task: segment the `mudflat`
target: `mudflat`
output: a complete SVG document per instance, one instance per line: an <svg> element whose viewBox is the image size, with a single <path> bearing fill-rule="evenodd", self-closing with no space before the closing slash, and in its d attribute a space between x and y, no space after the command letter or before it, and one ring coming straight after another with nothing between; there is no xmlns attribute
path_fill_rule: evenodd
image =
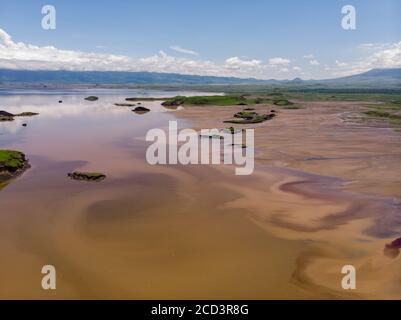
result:
<svg viewBox="0 0 401 320"><path fill-rule="evenodd" d="M63 115L57 114L53 107L39 110L42 118L33 119L29 133L8 132L2 136L2 146L23 149L29 158L32 168L0 191L0 249L4 257L0 270L0 298L24 298L225 299L399 298L401 294L399 278L400 257L391 258L383 254L385 244L400 236L401 194L401 135L385 123L366 123L360 117L365 102L298 102L303 108L291 110L262 104L254 107L260 114L275 108L278 115L272 120L257 124L233 125L237 128L255 128L255 173L249 176L235 176L233 167L221 165L191 166L150 166L145 159L147 144L144 140L148 128L169 126L167 121L177 119L182 128L225 128L224 120L243 110L244 106L191 106L172 111L161 106L161 101L145 102L151 111L143 115L135 114L128 108L114 106L122 97L109 99L99 96L99 101L83 102L83 97L63 97ZM42 265L53 264L57 271L57 293L45 292L40 286ZM65 174L75 170L106 172L108 178L96 184L70 180ZM357 289L351 292L341 289L341 267L350 264L358 268ZM23 97L19 103L24 104L30 99L30 109L36 110L33 97Z"/></svg>
<svg viewBox="0 0 401 320"><path fill-rule="evenodd" d="M385 245L401 235L399 231L401 212L401 137L399 132L384 122L369 121L362 116L370 104L363 102L320 102L296 101L302 108L291 110L276 108L278 116L272 121L257 125L246 126L240 125L235 128L255 128L255 172L251 178L238 178L236 183L222 181L220 185L237 194L237 199L225 204L226 208L246 210L250 220L275 237L304 247L293 257L294 267L290 277L282 280L323 298L399 298L401 294L398 271L400 260L386 257L383 252ZM243 107L194 107L177 112L177 116L192 120L196 128L221 127L221 123L235 112L242 111ZM341 267L350 264L358 269L358 288L350 294L341 288ZM255 106L254 111L263 113L275 107L269 106ZM295 297L295 289L290 296ZM280 246L274 251L280 251Z"/></svg>

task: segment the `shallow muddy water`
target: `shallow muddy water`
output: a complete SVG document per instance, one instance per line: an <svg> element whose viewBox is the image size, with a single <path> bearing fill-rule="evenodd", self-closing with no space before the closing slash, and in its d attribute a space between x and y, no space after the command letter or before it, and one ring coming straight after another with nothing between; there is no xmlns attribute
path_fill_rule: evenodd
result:
<svg viewBox="0 0 401 320"><path fill-rule="evenodd" d="M299 163L276 155L280 152L299 154L296 138L299 134L291 124L291 115L280 114L282 133L274 129L281 146L274 145L274 154L269 149L270 131L256 130L256 172L250 176L235 176L232 166L149 166L144 158L148 143L143 139L150 128L167 128L169 120L178 119L179 127L220 126L219 122L210 120L210 108L175 111L163 108L159 102L142 102L152 111L143 115L134 114L129 107L117 107L112 104L124 102L125 97L189 95L193 93L99 90L87 92L0 92L0 109L14 113L26 111L39 112L39 116L19 119L9 123L0 123L0 148L21 150L29 157L32 168L0 190L0 250L2 257L0 268L0 298L49 298L198 299L239 298L243 299L292 298L376 298L401 297L401 288L399 276L400 259L391 259L383 255L384 244L397 236L400 212L396 191L400 189L396 179L388 180L389 187L381 194L373 186L383 182L373 174L365 181L362 176L355 181L349 170L360 173L373 159L350 160L354 167L329 165L324 169L316 164L314 157L323 144L303 145L311 160ZM341 289L341 266L353 263L358 269L358 290L351 292ZM68 180L67 173L75 170L104 172L108 178L99 184ZM57 272L57 291L44 291L41 287L41 267L48 264L55 265ZM99 101L89 102L82 99L90 94L99 96ZM396 168L396 162L387 162L383 172ZM325 136L332 147L329 157L335 156L336 144ZM220 121L227 109L213 116ZM395 142L383 137L381 144ZM354 181L355 187L347 188L348 181Z"/></svg>

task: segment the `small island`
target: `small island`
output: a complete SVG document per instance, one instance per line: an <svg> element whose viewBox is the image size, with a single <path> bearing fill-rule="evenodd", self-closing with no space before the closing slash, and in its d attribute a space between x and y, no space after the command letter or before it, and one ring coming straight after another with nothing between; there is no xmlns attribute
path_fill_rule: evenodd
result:
<svg viewBox="0 0 401 320"><path fill-rule="evenodd" d="M0 122L2 122L13 121L14 119L14 117L12 116L6 116L0 115Z"/></svg>
<svg viewBox="0 0 401 320"><path fill-rule="evenodd" d="M30 167L29 163L24 153L18 151L10 150L0 150L0 183L5 183L21 174Z"/></svg>
<svg viewBox="0 0 401 320"><path fill-rule="evenodd" d="M134 109L132 111L138 114L144 114L150 111L151 110L147 108L142 106L138 106L140 107L137 107Z"/></svg>
<svg viewBox="0 0 401 320"><path fill-rule="evenodd" d="M234 113L234 118L236 118L237 119L228 120L224 121L224 123L237 124L254 124L263 122L272 119L277 115L274 113L259 115L258 113L251 111L242 111L235 114Z"/></svg>
<svg viewBox="0 0 401 320"><path fill-rule="evenodd" d="M13 114L6 111L0 111L0 122L7 121L13 121L15 117L29 117L39 115L39 113L31 112L24 112L17 114Z"/></svg>
<svg viewBox="0 0 401 320"><path fill-rule="evenodd" d="M15 114L14 117L30 117L34 116L39 115L39 113L33 112L21 112L23 113Z"/></svg>
<svg viewBox="0 0 401 320"><path fill-rule="evenodd" d="M238 105L243 106L251 106L263 104L274 104L278 106L289 106L293 104L293 103L281 97L280 98L273 96L263 96L263 97L255 95L214 95L210 96L193 96L189 97L183 96L178 96L171 98L165 100L162 105L166 107L175 107L187 105L188 106L234 106Z"/></svg>
<svg viewBox="0 0 401 320"><path fill-rule="evenodd" d="M117 106L126 107L133 107L137 105L134 103L116 103L113 105Z"/></svg>
<svg viewBox="0 0 401 320"><path fill-rule="evenodd" d="M97 182L104 180L106 177L106 175L102 173L92 172L83 172L75 171L71 173L68 173L68 177L69 177L74 180L84 181Z"/></svg>
<svg viewBox="0 0 401 320"><path fill-rule="evenodd" d="M85 99L85 100L93 102L93 101L97 101L99 98L96 96L89 96L83 99Z"/></svg>

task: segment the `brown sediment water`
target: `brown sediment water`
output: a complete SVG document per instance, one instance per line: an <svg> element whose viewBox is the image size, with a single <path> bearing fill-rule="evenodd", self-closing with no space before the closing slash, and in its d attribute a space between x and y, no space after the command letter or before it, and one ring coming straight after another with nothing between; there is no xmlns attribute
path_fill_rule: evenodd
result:
<svg viewBox="0 0 401 320"><path fill-rule="evenodd" d="M11 107L6 111L39 111L41 116L30 119L27 129L13 123L1 125L0 147L23 150L28 156L33 168L0 191L0 249L4 257L0 269L0 298L46 298L201 299L227 299L394 298L401 297L401 285L398 280L400 259L391 259L383 255L384 244L399 235L400 203L400 136L386 129L345 122L348 113L358 111L359 103L309 103L303 110L280 110L277 119L248 127L256 129L256 169L252 176L236 176L232 166L216 165L176 165L150 166L144 158L148 143L144 139L149 128L167 128L169 120L178 119L180 128L223 128L222 122L241 107L190 107L175 111L162 108L159 102L143 102L152 112L139 116L128 108L112 106L134 93L113 94L104 92L97 103L83 102L83 96L75 93L61 96L35 95L13 95L1 97L2 104ZM76 169L84 171L102 171L108 178L99 184L68 180L67 173ZM44 291L41 287L41 267L48 264L55 265L57 272L57 291ZM348 264L357 267L357 290L351 292L341 289L341 267ZM269 110L269 106L258 106L256 111Z"/></svg>

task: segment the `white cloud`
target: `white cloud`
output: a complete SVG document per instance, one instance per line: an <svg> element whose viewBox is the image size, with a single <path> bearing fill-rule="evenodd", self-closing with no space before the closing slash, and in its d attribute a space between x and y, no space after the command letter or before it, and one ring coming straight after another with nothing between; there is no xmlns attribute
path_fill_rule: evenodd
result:
<svg viewBox="0 0 401 320"><path fill-rule="evenodd" d="M229 68L235 69L245 67L256 67L261 65L263 63L259 60L241 60L240 58L236 57L230 57L232 58L228 58L225 62L225 65Z"/></svg>
<svg viewBox="0 0 401 320"><path fill-rule="evenodd" d="M276 58L270 58L269 61L269 65L274 66L286 66L290 64L292 62L288 59L279 57L274 57Z"/></svg>
<svg viewBox="0 0 401 320"><path fill-rule="evenodd" d="M38 46L21 42L15 42L9 34L0 28L0 68L35 70L105 71L146 71L219 76L253 77L261 79L281 79L299 75L301 70L299 66L290 67L291 60L279 57L274 57L265 62L259 60L234 56L220 62L204 60L194 57L176 57L169 55L162 51L154 55L137 59L123 55L77 51L59 49L53 46ZM307 74L301 73L308 78L321 78L330 76L340 76L359 73L374 68L382 68L401 67L401 42L390 44L379 50L365 51L366 57L353 61L336 61L336 65L322 68L311 68ZM309 64L318 66L319 62L315 59L310 59Z"/></svg>
<svg viewBox="0 0 401 320"><path fill-rule="evenodd" d="M379 50L365 57L352 62L342 63L340 64L341 69L333 72L333 76L344 76L356 74L368 71L368 70L376 68L394 68L401 67L401 40L400 42L386 45L384 49Z"/></svg>
<svg viewBox="0 0 401 320"><path fill-rule="evenodd" d="M315 59L314 59L309 61L310 65L312 65L317 66L321 64Z"/></svg>
<svg viewBox="0 0 401 320"><path fill-rule="evenodd" d="M268 65L260 60L252 59L242 59L238 57L232 57L227 59L220 63L211 61L181 57L180 58L169 55L162 51L154 55L137 59L128 56L102 53L87 52L59 49L53 46L37 46L13 41L10 35L0 28L0 68L35 70L59 70L82 71L144 71L219 76L254 77L261 79L276 78L280 78L282 74L277 70L269 70ZM287 64L286 59L281 64Z"/></svg>
<svg viewBox="0 0 401 320"><path fill-rule="evenodd" d="M316 57L312 54L307 54L309 55L304 55L303 58L306 59L313 59Z"/></svg>
<svg viewBox="0 0 401 320"><path fill-rule="evenodd" d="M179 46L170 46L170 49L177 52L185 54L193 55L198 56L199 54L199 53L192 50L183 48Z"/></svg>
<svg viewBox="0 0 401 320"><path fill-rule="evenodd" d="M384 49L392 44L389 43L364 43L357 46L358 49L367 50L365 51L380 50Z"/></svg>
<svg viewBox="0 0 401 320"><path fill-rule="evenodd" d="M16 43L12 39L4 30L0 29L0 67L20 69L41 69L56 70L60 69L73 70L106 70L111 67L115 70L119 69L123 66L129 64L129 58L124 56L107 54L99 54L67 50L61 50L51 46L45 46L41 47L20 42Z"/></svg>

